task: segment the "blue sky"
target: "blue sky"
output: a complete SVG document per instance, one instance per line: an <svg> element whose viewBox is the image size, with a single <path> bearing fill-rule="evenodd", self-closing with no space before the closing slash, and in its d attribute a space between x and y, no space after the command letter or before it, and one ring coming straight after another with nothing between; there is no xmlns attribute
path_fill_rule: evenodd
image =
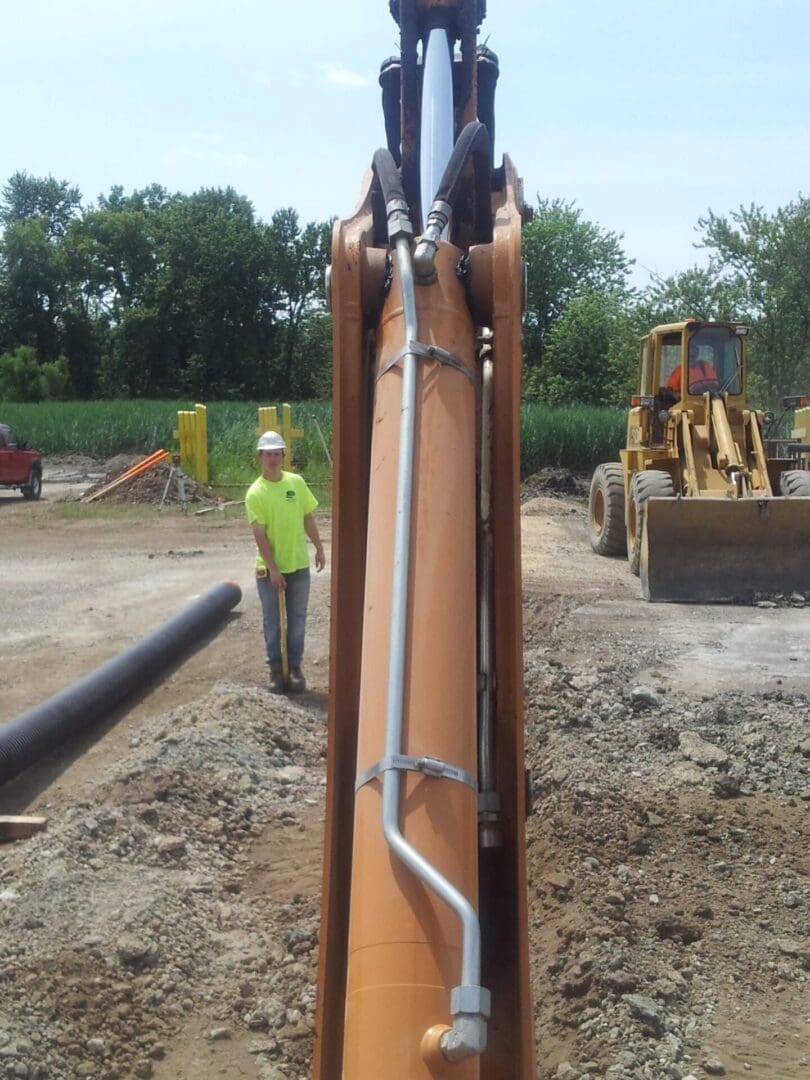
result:
<svg viewBox="0 0 810 1080"><path fill-rule="evenodd" d="M381 60L397 51L397 31L385 0L288 4L272 0L145 0L103 4L96 0L34 0L4 20L0 98L5 104L0 145L0 181L20 169L78 184L87 203L118 182L129 190L155 181L180 192L230 184L250 198L264 219L280 206L295 205L304 220L346 214L355 203L364 169L385 137L376 78ZM625 250L638 264L633 279L642 286L652 272L666 276L704 259L693 247L697 218L709 208L722 213L753 201L771 210L810 190L810 84L806 56L810 30L809 0L568 0L564 3L490 0L481 36L500 57L501 74L496 101L496 154L509 153L524 178L526 194L574 199L587 218L624 235Z"/></svg>

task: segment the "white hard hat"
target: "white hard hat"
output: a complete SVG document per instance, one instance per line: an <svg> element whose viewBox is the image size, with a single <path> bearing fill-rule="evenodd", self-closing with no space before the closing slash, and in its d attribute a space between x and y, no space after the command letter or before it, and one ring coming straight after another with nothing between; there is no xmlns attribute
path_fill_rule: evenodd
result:
<svg viewBox="0 0 810 1080"><path fill-rule="evenodd" d="M274 431L266 431L260 437L257 444L257 451L282 451L286 450L286 445L282 435Z"/></svg>

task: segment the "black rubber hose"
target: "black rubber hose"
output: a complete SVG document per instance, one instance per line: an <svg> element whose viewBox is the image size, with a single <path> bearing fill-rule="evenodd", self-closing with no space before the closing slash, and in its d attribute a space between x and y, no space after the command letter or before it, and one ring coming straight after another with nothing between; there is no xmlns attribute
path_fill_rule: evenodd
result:
<svg viewBox="0 0 810 1080"><path fill-rule="evenodd" d="M485 46L479 46L477 50L478 118L486 126L490 141L490 166L494 165L493 160L495 137L495 94L499 73L499 64L497 56L494 52Z"/></svg>
<svg viewBox="0 0 810 1080"><path fill-rule="evenodd" d="M474 196L476 231L484 224L489 225L491 217L490 199L491 191L491 148L489 136L485 125L478 121L471 121L464 128L457 139L433 201L442 201L454 208L463 182L464 167L471 156L473 161L475 188Z"/></svg>
<svg viewBox="0 0 810 1080"><path fill-rule="evenodd" d="M174 616L121 653L78 681L0 728L0 784L5 783L72 736L106 716L125 699L157 677L228 614L241 598L241 589L235 582L224 582L215 586Z"/></svg>
<svg viewBox="0 0 810 1080"><path fill-rule="evenodd" d="M401 160L401 67L399 57L392 57L382 64L379 79L379 83L382 90L382 102L384 119L388 148L398 166Z"/></svg>
<svg viewBox="0 0 810 1080"><path fill-rule="evenodd" d="M373 171L380 185L386 206L393 200L400 200L405 201L405 197L401 173L391 152L386 148L380 148L374 154L372 164Z"/></svg>

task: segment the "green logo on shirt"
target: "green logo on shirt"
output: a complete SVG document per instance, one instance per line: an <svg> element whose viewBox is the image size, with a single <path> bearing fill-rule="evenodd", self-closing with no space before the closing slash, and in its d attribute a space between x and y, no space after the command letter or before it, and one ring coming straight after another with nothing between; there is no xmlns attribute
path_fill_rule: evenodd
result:
<svg viewBox="0 0 810 1080"><path fill-rule="evenodd" d="M285 494L288 501L295 499L295 492L291 489L287 489Z"/></svg>

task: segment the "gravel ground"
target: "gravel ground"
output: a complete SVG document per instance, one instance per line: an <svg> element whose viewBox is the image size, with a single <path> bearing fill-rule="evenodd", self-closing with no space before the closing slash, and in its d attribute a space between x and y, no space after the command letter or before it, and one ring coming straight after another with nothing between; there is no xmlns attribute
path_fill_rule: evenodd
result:
<svg viewBox="0 0 810 1080"><path fill-rule="evenodd" d="M328 573L315 582L308 661L312 694L281 700L264 690L257 601L250 591L250 541L242 521L183 518L176 511L141 519L113 509L101 522L67 519L47 490L42 504L9 503L3 510L2 598L20 631L0 645L10 717L85 671L125 642L202 583L234 567L243 580L242 614L140 702L74 751L6 786L1 812L43 812L50 818L46 832L0 848L0 1077L301 1080L311 1074L324 781ZM543 1080L700 1080L712 1076L801 1080L810 1077L810 828L810 743L805 611L797 597L761 609L689 608L642 603L636 581L620 561L596 559L586 546L581 491L555 474L535 482L523 507L526 736L535 799L528 823L529 907L538 1074ZM40 613L53 588L49 575L82 582L82 605ZM149 590L156 571L165 576L168 598ZM195 559L160 559L160 555L193 549ZM125 566L128 593L110 587Z"/></svg>

